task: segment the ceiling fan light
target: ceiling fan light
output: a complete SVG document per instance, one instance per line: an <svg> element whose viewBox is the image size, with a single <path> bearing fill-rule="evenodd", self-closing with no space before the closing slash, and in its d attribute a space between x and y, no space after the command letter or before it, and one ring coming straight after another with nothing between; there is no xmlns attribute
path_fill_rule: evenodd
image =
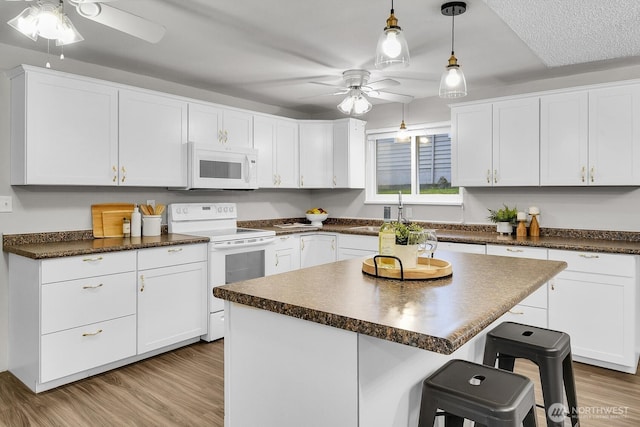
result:
<svg viewBox="0 0 640 427"><path fill-rule="evenodd" d="M37 17L39 10L39 6L30 6L22 11L21 13L12 19L7 22L9 25L24 35L37 42L38 33L37 35Z"/></svg>
<svg viewBox="0 0 640 427"><path fill-rule="evenodd" d="M39 36L49 39L58 39L61 33L61 15L58 7L50 3L42 3L37 18L37 31Z"/></svg>
<svg viewBox="0 0 640 427"><path fill-rule="evenodd" d="M355 100L354 104L353 109L352 115L359 116L365 114L371 110L372 105L364 95L360 94Z"/></svg>
<svg viewBox="0 0 640 427"><path fill-rule="evenodd" d="M84 40L83 36L79 33L71 21L66 14L61 16L61 24L60 28L61 30L59 36L56 41L56 45L60 46L62 45L66 45L82 41Z"/></svg>
<svg viewBox="0 0 640 427"><path fill-rule="evenodd" d="M463 97L467 95L467 87L465 78L461 68L457 63L457 59L452 55L446 68L442 75L440 83L439 94L440 98L452 98Z"/></svg>
<svg viewBox="0 0 640 427"><path fill-rule="evenodd" d="M337 107L341 112L345 114L350 115L354 105L355 101L355 97L351 95L348 95Z"/></svg>

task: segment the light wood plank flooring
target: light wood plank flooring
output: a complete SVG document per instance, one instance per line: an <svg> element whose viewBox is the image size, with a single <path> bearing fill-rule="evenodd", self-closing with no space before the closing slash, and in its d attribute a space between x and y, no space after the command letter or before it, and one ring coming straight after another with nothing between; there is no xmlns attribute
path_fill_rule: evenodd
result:
<svg viewBox="0 0 640 427"><path fill-rule="evenodd" d="M211 343L199 343L87 379L38 394L33 393L7 372L0 373L0 425L13 427L30 426L199 426L222 427L224 414L223 385L223 340ZM582 408L581 427L625 427L640 426L640 375L630 375L582 364L574 363L579 404ZM530 377L536 385L537 401L542 404L537 367L530 362L517 360L516 371ZM538 425L545 426L543 409L538 409ZM613 410L618 413L611 415L605 412Z"/></svg>

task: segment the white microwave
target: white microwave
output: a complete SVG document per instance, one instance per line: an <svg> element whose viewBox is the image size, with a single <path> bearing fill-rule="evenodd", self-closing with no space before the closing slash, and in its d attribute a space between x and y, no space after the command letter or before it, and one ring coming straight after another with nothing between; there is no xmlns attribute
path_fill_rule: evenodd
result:
<svg viewBox="0 0 640 427"><path fill-rule="evenodd" d="M212 147L211 145L188 142L188 189L240 189L244 190L257 189L257 150L247 147Z"/></svg>

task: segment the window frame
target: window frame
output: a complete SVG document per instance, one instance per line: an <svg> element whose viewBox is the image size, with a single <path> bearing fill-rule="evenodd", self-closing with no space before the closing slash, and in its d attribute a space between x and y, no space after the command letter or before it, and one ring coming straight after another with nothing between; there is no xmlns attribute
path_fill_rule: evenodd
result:
<svg viewBox="0 0 640 427"><path fill-rule="evenodd" d="M377 194L376 169L376 140L387 138L396 138L398 128L383 128L383 129L366 130L365 188L365 204L390 204L397 203L399 196L391 194ZM411 138L411 182L412 192L418 188L417 157L417 145L414 136L419 135L429 135L446 133L451 134L451 122L447 121L407 126L407 132ZM460 187L458 194L402 194L403 203L422 205L442 205L451 206L462 205L464 189Z"/></svg>

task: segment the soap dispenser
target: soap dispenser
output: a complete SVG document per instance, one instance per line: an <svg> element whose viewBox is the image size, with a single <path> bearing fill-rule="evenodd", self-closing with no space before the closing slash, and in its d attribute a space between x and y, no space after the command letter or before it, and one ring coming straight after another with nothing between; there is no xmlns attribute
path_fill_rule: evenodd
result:
<svg viewBox="0 0 640 427"><path fill-rule="evenodd" d="M136 205L131 215L131 219L130 228L131 237L137 237L141 236L141 214L139 210L138 205Z"/></svg>

